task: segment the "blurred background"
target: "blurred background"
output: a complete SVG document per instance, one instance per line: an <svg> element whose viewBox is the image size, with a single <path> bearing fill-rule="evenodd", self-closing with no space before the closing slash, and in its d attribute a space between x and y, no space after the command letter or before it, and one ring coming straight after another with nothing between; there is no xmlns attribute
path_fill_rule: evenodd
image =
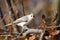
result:
<svg viewBox="0 0 60 40"><path fill-rule="evenodd" d="M31 13L32 12L37 14L35 14L35 19L34 20L32 20L32 22L29 23L29 25L28 25L29 28L39 28L39 26L41 26L42 23L42 15L45 15L46 18L46 23L48 26L59 26L60 25L60 0L0 0L0 29L4 27L4 25L11 23L14 21L19 18L22 17ZM12 34L14 31L17 31L17 33L21 32L21 28L16 26L16 25L8 26L7 29L9 29L9 34ZM0 37L0 40L4 40L3 38L5 37ZM21 40L21 39L17 39L17 40ZM8 39L8 40L11 40L11 39ZM43 4L44 6L42 6ZM58 40L60 40L60 38ZM44 37L43 40L44 40ZM53 39L50 39L53 40ZM16 26L16 28L15 27ZM22 40L24 40L22 39ZM42 8L41 7L42 7ZM40 8L41 8L41 9ZM16 29L16 30L15 30ZM60 34L59 34L60 35ZM60 36L59 37L60 37ZM2 39L1 38L2 38ZM56 39L55 40L56 40Z"/></svg>

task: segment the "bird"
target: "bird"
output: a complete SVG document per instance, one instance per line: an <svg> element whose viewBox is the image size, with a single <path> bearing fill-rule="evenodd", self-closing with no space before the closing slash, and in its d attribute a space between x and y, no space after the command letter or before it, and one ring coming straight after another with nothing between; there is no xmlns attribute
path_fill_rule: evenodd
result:
<svg viewBox="0 0 60 40"><path fill-rule="evenodd" d="M20 19L22 20L17 19L14 23L18 23L15 25L21 26L22 28L22 32L24 32L24 31L29 29L27 26L28 23L34 18L34 14L32 13L30 14L25 16L21 18ZM22 22L20 22L20 21L21 21ZM19 22L18 22L18 21L19 21Z"/></svg>
<svg viewBox="0 0 60 40"><path fill-rule="evenodd" d="M12 25L16 25L22 27L22 30L28 29L27 25L34 17L34 15L31 11L31 13L20 18L14 21L13 22L6 25L4 27Z"/></svg>

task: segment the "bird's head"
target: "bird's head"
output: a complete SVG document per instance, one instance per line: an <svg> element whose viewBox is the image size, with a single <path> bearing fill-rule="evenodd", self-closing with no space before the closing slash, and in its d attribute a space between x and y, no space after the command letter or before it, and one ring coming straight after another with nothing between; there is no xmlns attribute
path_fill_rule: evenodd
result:
<svg viewBox="0 0 60 40"><path fill-rule="evenodd" d="M29 17L32 18L34 18L34 14L32 13L30 13Z"/></svg>

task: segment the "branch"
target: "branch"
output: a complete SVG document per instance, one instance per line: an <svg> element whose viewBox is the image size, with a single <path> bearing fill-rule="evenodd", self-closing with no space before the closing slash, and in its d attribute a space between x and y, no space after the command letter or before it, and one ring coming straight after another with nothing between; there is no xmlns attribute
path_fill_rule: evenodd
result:
<svg viewBox="0 0 60 40"><path fill-rule="evenodd" d="M43 30L41 29L31 29L27 30L24 34L23 32L23 36L25 36L29 33L43 33Z"/></svg>

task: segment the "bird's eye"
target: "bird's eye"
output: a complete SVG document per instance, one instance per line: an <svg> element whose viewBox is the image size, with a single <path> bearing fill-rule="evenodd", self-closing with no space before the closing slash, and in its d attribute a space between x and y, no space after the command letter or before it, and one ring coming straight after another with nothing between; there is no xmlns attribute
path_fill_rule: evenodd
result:
<svg viewBox="0 0 60 40"><path fill-rule="evenodd" d="M33 17L35 17L34 15Z"/></svg>

